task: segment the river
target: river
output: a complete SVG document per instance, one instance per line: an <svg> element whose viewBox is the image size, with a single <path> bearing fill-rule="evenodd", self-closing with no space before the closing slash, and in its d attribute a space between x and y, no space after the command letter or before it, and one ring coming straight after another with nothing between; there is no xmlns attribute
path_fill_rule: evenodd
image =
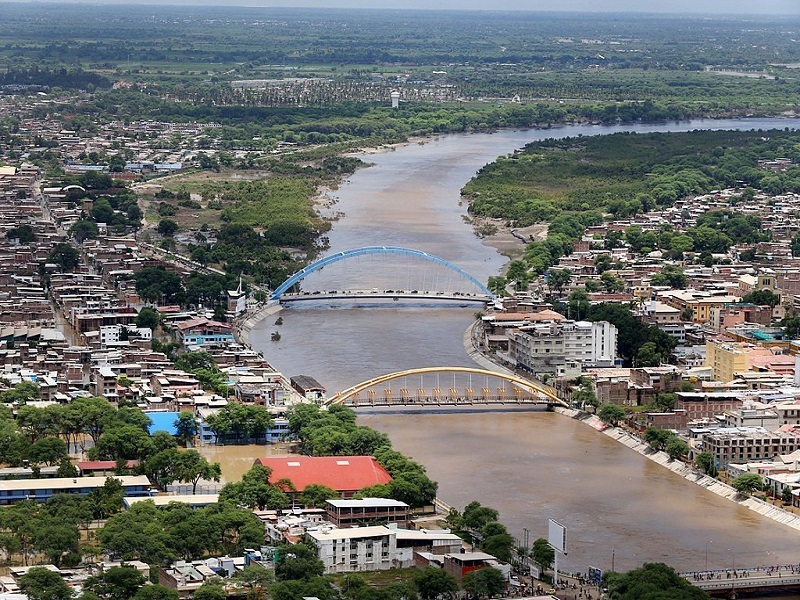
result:
<svg viewBox="0 0 800 600"><path fill-rule="evenodd" d="M513 413L483 412L471 414L374 414L361 416L360 421L389 434L395 447L427 466L445 501L460 508L473 499L501 510L501 519L519 539L528 528L532 539L546 536L548 518L557 519L568 528L569 555L562 562L567 569L584 571L590 565L607 568L627 569L648 561L664 561L680 569L703 569L707 556L709 567L751 566L800 561L800 536L796 532L693 485L582 424L549 412ZM761 129L798 127L800 120L760 119L756 120L707 121L619 127L580 125L541 130L502 131L497 133L442 136L424 144L410 144L391 151L360 156L373 166L358 171L334 193L344 217L330 231L330 253L363 246L394 245L428 251L451 261L482 281L499 273L506 259L478 239L464 219L459 190L481 166L532 141L546 138L631 131L682 131L694 129ZM462 335L474 317L475 309L391 305L381 308L345 304L332 307L306 305L284 309L280 328L271 317L254 327L250 342L286 375L311 374L332 392L384 373L431 365L474 366L462 347ZM274 330L282 333L279 342L269 341Z"/></svg>

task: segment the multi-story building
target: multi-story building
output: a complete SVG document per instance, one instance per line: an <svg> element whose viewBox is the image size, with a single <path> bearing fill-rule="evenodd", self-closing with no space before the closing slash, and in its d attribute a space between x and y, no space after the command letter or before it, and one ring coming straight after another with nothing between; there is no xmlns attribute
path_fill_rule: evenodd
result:
<svg viewBox="0 0 800 600"><path fill-rule="evenodd" d="M738 391L728 392L676 392L676 410L686 410L687 420L692 421L710 419L726 411L735 411L741 407L744 399L744 392Z"/></svg>
<svg viewBox="0 0 800 600"><path fill-rule="evenodd" d="M699 323L705 323L710 321L711 315L711 311L714 307L718 309L727 304L733 303L739 300L738 296L729 295L723 292L719 294L706 291L690 289L692 290L669 290L658 293L658 300L683 312L690 308L692 312L692 321Z"/></svg>
<svg viewBox="0 0 800 600"><path fill-rule="evenodd" d="M327 526L322 526L317 529L306 529L306 538L317 548L317 557L323 562L326 574L361 571L370 571L412 567L415 563L415 553L427 553L444 557L457 556L462 546L462 539L449 531L431 530L408 530L394 527L374 526L337 529ZM484 555L489 559L495 559L490 555Z"/></svg>
<svg viewBox="0 0 800 600"><path fill-rule="evenodd" d="M396 554L396 535L389 529L383 526L373 526L342 529L335 529L324 527L317 531L307 531L306 536L316 548L318 558L323 562L326 574L348 572L386 570L398 566Z"/></svg>
<svg viewBox="0 0 800 600"><path fill-rule="evenodd" d="M750 370L750 357L753 353L764 354L773 354L768 349L755 347L749 344L744 344L714 341L706 341L706 360L705 365L712 368L712 376L715 381L726 382L732 381L736 373Z"/></svg>
<svg viewBox="0 0 800 600"><path fill-rule="evenodd" d="M771 432L762 427L737 427L735 428L721 428L703 435L701 439L702 445L702 450L711 452L714 456L717 467L723 470L730 463L744 463L762 460L769 460L783 454L788 454L800 449L800 434L792 428L782 428L777 431Z"/></svg>
<svg viewBox="0 0 800 600"><path fill-rule="evenodd" d="M554 320L525 326L509 333L509 357L517 366L535 373L553 373L560 376L565 374L569 364L575 364L581 367L603 366L608 367L613 365L617 356L617 328L612 324L605 321L594 322L565 320L559 321Z"/></svg>

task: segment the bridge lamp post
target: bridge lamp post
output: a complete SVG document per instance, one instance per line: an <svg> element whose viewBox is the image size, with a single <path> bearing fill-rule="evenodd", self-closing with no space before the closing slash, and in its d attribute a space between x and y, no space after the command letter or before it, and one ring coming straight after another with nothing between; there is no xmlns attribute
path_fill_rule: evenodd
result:
<svg viewBox="0 0 800 600"><path fill-rule="evenodd" d="M708 571L708 552L709 546L712 542L712 540L708 540L706 543L705 548L705 571Z"/></svg>

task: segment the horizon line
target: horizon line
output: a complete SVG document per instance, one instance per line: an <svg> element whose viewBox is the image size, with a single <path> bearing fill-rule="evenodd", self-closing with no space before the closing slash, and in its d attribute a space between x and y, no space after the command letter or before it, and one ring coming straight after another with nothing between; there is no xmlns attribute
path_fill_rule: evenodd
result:
<svg viewBox="0 0 800 600"><path fill-rule="evenodd" d="M255 0L237 0L233 3L219 3L223 0L169 0L165 3L158 0L0 0L0 4L22 4L42 6L51 5L74 5L120 7L156 6L181 8L185 7L267 9L292 10L343 10L385 12L395 11L408 12L495 13L532 13L565 14L582 13L596 15L669 16L711 17L722 20L739 17L800 17L800 10L793 12L750 12L749 8L739 9L723 14L711 11L699 11L671 10L668 5L662 10L632 10L628 9L604 10L577 7L573 8L563 7L556 10L544 8L516 8L512 7L494 8L464 6L456 7L440 7L418 6L408 8L395 6L357 6L343 0L343 5L328 6L321 4L324 0L303 5L284 5Z"/></svg>

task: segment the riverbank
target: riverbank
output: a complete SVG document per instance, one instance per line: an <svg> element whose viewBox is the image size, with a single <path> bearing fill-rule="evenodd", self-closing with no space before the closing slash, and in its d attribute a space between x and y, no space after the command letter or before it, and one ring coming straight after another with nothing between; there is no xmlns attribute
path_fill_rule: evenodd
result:
<svg viewBox="0 0 800 600"><path fill-rule="evenodd" d="M652 450L650 446L621 428L608 426L595 415L578 410L556 406L553 410L557 413L586 424L591 427L654 462L681 476L685 479L717 495L800 532L800 516L751 496L739 494L733 487L709 476L698 472L682 461L671 459L666 452ZM463 338L464 347L470 357L483 368L506 373L512 373L509 369L495 362L480 351L477 341L478 322L474 322L465 332Z"/></svg>
<svg viewBox="0 0 800 600"><path fill-rule="evenodd" d="M233 330L233 335L238 343L248 347L252 347L250 340L250 334L254 326L264 319L281 311L282 307L278 301L268 301L266 304L258 306L255 310L249 310L245 313L234 323Z"/></svg>

